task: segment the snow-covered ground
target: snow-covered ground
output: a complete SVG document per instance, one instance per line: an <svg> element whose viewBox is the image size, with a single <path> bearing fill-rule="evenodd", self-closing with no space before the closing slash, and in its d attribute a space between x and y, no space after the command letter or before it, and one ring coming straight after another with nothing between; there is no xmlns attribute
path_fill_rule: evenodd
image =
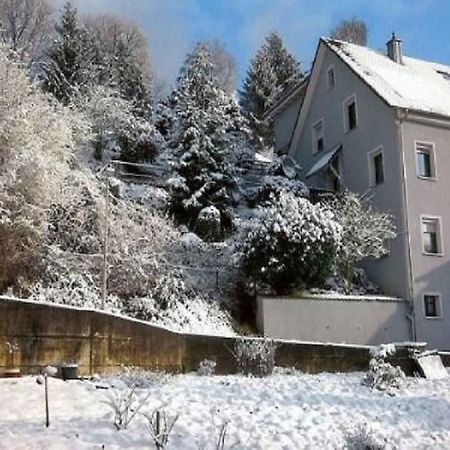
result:
<svg viewBox="0 0 450 450"><path fill-rule="evenodd" d="M228 422L227 434L224 448L247 449L330 449L343 448L343 433L361 424L367 424L377 438L390 441L388 448L410 449L437 449L450 448L450 379L435 381L420 379L409 379L403 391L394 398L361 385L362 374L324 374L314 375L278 373L265 379L230 376L202 377L195 374L163 377L164 382L150 384L149 391L139 390L139 396L151 395L141 412L150 412L159 408L165 410L171 416L180 415L166 448L181 450L215 449L221 425ZM44 388L36 384L34 376L20 379L0 379L0 449L152 449L154 446L144 417L139 414L126 430L117 431L113 424L112 410L106 402L113 389L97 389L94 382L50 380L50 402L51 426L47 430L44 426Z"/></svg>

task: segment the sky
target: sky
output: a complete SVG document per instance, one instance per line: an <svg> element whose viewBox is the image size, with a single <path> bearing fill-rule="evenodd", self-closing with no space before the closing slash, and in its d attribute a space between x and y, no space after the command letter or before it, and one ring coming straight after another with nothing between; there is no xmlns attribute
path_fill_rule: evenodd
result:
<svg viewBox="0 0 450 450"><path fill-rule="evenodd" d="M310 69L319 37L329 35L331 29L341 20L356 17L365 21L368 27L368 46L384 51L386 43L394 30L403 41L404 53L409 56L435 61L450 65L450 40L447 34L450 23L450 1L446 0L72 0L80 13L105 13L121 15L137 23L147 36L154 68L159 76L170 83L174 81L185 56L199 40L217 39L223 42L236 59L238 71L238 87L242 82L250 60L267 35L272 31L277 31L283 39L287 48L299 61L304 72ZM61 8L64 0L54 0L56 8Z"/></svg>

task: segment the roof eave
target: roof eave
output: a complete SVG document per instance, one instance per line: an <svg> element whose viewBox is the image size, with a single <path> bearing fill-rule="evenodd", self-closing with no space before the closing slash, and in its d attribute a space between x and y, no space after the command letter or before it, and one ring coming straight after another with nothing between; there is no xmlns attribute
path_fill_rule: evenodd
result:
<svg viewBox="0 0 450 450"><path fill-rule="evenodd" d="M263 115L263 120L268 120L266 119L272 118L284 110L287 105L301 93L302 89L305 89L309 80L309 73L295 86L291 89L284 95Z"/></svg>

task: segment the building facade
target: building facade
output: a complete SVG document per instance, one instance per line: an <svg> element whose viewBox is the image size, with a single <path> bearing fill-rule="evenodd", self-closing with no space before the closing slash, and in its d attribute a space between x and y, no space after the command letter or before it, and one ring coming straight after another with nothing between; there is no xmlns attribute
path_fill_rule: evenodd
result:
<svg viewBox="0 0 450 450"><path fill-rule="evenodd" d="M409 304L410 339L428 342L431 347L450 350L450 67L406 57L402 55L401 42L393 36L387 45L387 53L383 54L365 47L328 39L320 39L310 77L294 124L285 120L280 112L273 118L279 135L290 135L288 154L300 164L304 180L309 186L337 191L348 190L362 194L371 192L373 205L379 210L392 214L395 220L398 236L389 243L389 254L375 261L368 261L364 264L370 278L380 286L386 294L407 299Z"/></svg>

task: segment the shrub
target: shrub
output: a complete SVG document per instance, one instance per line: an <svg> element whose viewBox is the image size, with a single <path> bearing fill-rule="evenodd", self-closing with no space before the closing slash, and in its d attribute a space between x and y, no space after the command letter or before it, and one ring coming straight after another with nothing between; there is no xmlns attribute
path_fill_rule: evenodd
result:
<svg viewBox="0 0 450 450"><path fill-rule="evenodd" d="M108 400L105 402L112 408L114 415L114 424L118 430L125 430L148 400L150 393L148 393L145 397L139 398L135 392L136 388L133 387L122 390L113 389L110 393Z"/></svg>
<svg viewBox="0 0 450 450"><path fill-rule="evenodd" d="M369 364L369 370L364 379L363 383L371 388L386 392L392 395L394 394L395 390L401 388L405 375L401 368L392 366L389 362L385 362L387 357L394 354L396 350L394 344L383 344L379 346L371 349L371 354L372 358Z"/></svg>
<svg viewBox="0 0 450 450"><path fill-rule="evenodd" d="M262 180L262 182L258 187L251 190L248 195L248 199L250 206L255 207L271 200L271 196L275 195L278 196L283 192L288 192L297 197L307 197L309 193L308 189L303 182L298 179L290 179L281 175L266 175Z"/></svg>
<svg viewBox="0 0 450 450"><path fill-rule="evenodd" d="M42 259L44 250L41 244L39 231L31 225L20 219L13 222L0 218L0 257L3 263L0 266L0 293L11 288L20 295L27 293L30 284L39 276L43 269Z"/></svg>
<svg viewBox="0 0 450 450"><path fill-rule="evenodd" d="M275 354L277 346L274 341L262 339L255 340L245 339L239 339L236 342L232 352L235 358L238 367L238 371L246 376L251 375L262 377L272 374L275 366Z"/></svg>
<svg viewBox="0 0 450 450"><path fill-rule="evenodd" d="M278 294L287 292L295 288L312 286L322 284L331 273L336 252L340 239L341 228L333 219L333 214L319 205L313 205L308 200L296 197L289 193L283 191L279 196L271 198L271 205L265 208L260 208L258 217L252 221L243 242L241 266L244 276L249 277L257 283L262 283L267 285Z"/></svg>
<svg viewBox="0 0 450 450"><path fill-rule="evenodd" d="M364 258L369 257L378 258L388 253L388 250L385 244L387 239L392 239L396 237L395 228L392 216L388 214L377 212L370 204L370 197L366 195L359 196L356 194L347 192L338 197L334 197L326 203L333 212L336 220L342 227L342 238L338 246L336 263L340 273L344 277L348 284L352 282L354 275L354 269L356 264Z"/></svg>
<svg viewBox="0 0 450 450"><path fill-rule="evenodd" d="M178 416L174 416L172 417L168 416L166 412L157 410L150 415L143 415L147 420L148 425L150 434L157 450L161 450L165 448L169 442L169 438L174 426L178 419Z"/></svg>
<svg viewBox="0 0 450 450"><path fill-rule="evenodd" d="M128 366L123 366L117 376L129 389L148 389L164 385L170 383L172 379L172 375L169 373L158 371L150 371Z"/></svg>
<svg viewBox="0 0 450 450"><path fill-rule="evenodd" d="M215 373L215 369L217 364L216 361L211 360L207 359L205 359L201 361L197 370L197 374L200 376L210 376L214 374Z"/></svg>
<svg viewBox="0 0 450 450"><path fill-rule="evenodd" d="M344 449L349 450L382 450L387 449L387 439L381 439L375 436L373 431L364 424L360 424L352 430L344 432Z"/></svg>
<svg viewBox="0 0 450 450"><path fill-rule="evenodd" d="M221 214L219 210L214 206L209 206L200 210L196 220L195 230L198 235L204 239L208 241L214 241L219 239L221 234Z"/></svg>

